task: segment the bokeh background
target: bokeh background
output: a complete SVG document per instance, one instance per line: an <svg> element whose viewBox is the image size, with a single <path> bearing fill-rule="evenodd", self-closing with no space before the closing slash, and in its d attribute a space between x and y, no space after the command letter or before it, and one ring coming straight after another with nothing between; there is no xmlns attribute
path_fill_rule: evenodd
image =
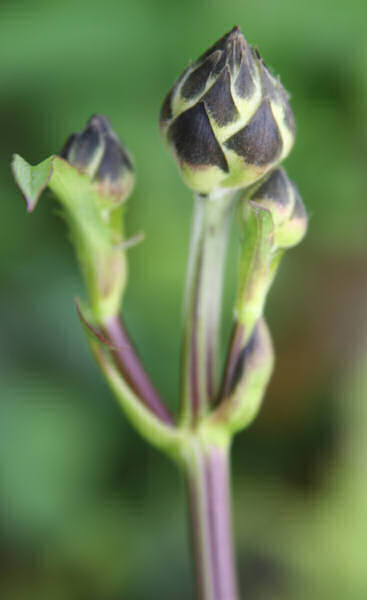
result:
<svg viewBox="0 0 367 600"><path fill-rule="evenodd" d="M307 240L286 256L266 309L277 352L276 370L257 423L237 438L233 450L233 478L235 533L243 598L250 600L363 599L367 597L367 227L366 169L367 131L367 6L365 0L247 0L206 1L134 0L74 1L0 1L0 436L0 596L5 600L140 600L160 598L188 599L193 595L187 538L184 485L173 464L143 443L127 423L93 363L72 302L83 289L66 231L53 200L45 194L34 214L29 215L10 175L9 162L15 150L34 164L59 149L70 132L80 130L91 113L104 112L135 156L139 180L127 213L128 234L145 231L147 241L129 252L130 278L124 309L126 320L154 379L172 407L177 407L181 308L192 200L160 138L156 121L162 99L181 69L236 23L290 89L298 126L297 142L286 167L298 185L311 217ZM229 260L224 333L229 330L236 258L235 233Z"/></svg>

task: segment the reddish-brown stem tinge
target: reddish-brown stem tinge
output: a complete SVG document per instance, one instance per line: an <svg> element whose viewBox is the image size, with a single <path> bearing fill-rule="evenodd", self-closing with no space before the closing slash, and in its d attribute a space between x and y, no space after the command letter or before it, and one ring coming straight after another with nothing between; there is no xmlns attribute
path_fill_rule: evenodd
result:
<svg viewBox="0 0 367 600"><path fill-rule="evenodd" d="M164 422L172 425L174 421L172 415L163 403L158 392L144 369L136 351L131 341L124 325L120 317L116 315L106 321L103 328L103 332L112 348L112 353L116 362L126 380L148 408Z"/></svg>
<svg viewBox="0 0 367 600"><path fill-rule="evenodd" d="M230 497L230 480L229 449L212 445L204 446L198 443L192 445L192 452L188 455L187 476L191 525L198 596L198 600L237 600L237 586L235 568L235 561L233 549Z"/></svg>

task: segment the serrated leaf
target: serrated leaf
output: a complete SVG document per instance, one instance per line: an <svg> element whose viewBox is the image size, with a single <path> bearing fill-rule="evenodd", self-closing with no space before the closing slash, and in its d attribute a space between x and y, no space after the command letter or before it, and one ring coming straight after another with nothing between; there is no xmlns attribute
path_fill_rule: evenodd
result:
<svg viewBox="0 0 367 600"><path fill-rule="evenodd" d="M36 206L41 195L47 186L52 175L54 155L48 158L37 165L33 166L28 163L19 155L15 154L12 161L12 170L15 180L25 199L28 212L32 212Z"/></svg>

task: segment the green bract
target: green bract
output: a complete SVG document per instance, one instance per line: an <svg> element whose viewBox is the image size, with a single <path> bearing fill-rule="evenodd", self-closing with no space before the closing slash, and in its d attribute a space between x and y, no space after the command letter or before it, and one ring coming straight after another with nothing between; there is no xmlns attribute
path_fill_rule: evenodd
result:
<svg viewBox="0 0 367 600"><path fill-rule="evenodd" d="M209 193L216 188L240 188L253 184L288 155L294 141L295 128L293 114L289 105L287 93L277 78L273 77L256 50L248 44L239 28L235 27L184 71L167 96L162 107L160 119L161 128L181 168L184 179L189 187L201 193Z"/></svg>

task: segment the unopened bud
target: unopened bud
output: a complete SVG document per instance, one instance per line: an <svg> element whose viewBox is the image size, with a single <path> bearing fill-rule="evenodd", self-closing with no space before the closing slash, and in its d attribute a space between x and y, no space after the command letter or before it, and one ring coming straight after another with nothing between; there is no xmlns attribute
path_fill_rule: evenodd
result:
<svg viewBox="0 0 367 600"><path fill-rule="evenodd" d="M286 248L291 247L299 243L306 233L308 220L305 208L296 186L288 177L283 168L276 168L266 180L255 192L250 199L268 210L269 210L272 216L274 227L274 243L279 248Z"/></svg>
<svg viewBox="0 0 367 600"><path fill-rule="evenodd" d="M249 45L239 28L235 27L184 71L167 96L161 109L160 126L181 167L183 176L188 186L201 193L208 193L217 187L228 188L246 187L260 179L267 172L287 156L294 142L295 129L293 114L288 102L288 95L278 79L273 76L263 62L258 52Z"/></svg>
<svg viewBox="0 0 367 600"><path fill-rule="evenodd" d="M101 195L113 197L114 204L118 204L124 201L131 193L134 183L134 169L128 153L111 127L107 118L102 115L96 114L91 117L82 133L71 134L59 155L79 170L90 177Z"/></svg>

